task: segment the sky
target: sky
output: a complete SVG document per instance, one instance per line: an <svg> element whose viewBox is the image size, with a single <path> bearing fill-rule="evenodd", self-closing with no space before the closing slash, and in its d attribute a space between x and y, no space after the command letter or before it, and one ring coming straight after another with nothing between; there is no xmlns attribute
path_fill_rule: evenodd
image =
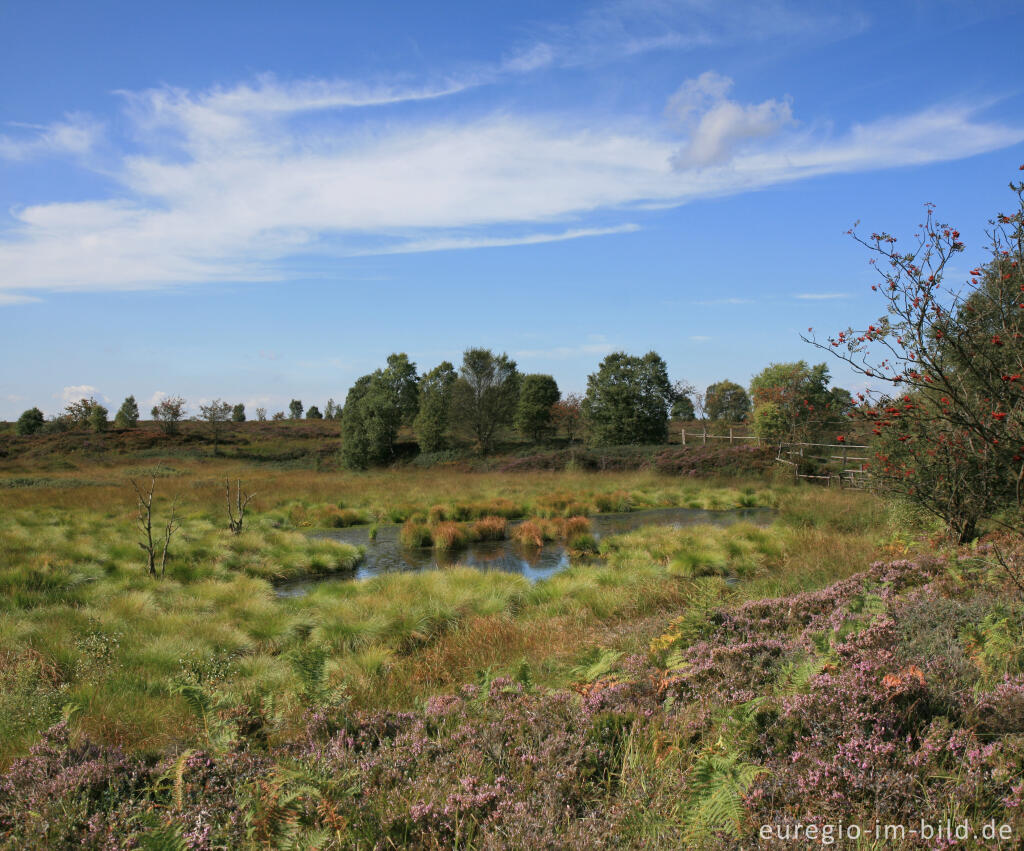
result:
<svg viewBox="0 0 1024 851"><path fill-rule="evenodd" d="M927 201L962 233L968 249L952 279L985 259L985 222L1012 202L1007 186L1024 160L1024 7L1018 2L718 2L699 0L577 3L381 2L15 2L0 0L0 418L12 419L32 405L53 416L71 400L90 395L116 408L131 393L145 411L164 395L183 395L192 407L215 398L283 411L292 397L320 407L402 350L425 371L475 345L509 353L524 372L552 373L564 392L585 391L587 377L611 351L660 352L674 379L703 386L727 378L743 384L770 362L826 358L799 338L810 327L825 333L879 317L868 256L845 232L859 219L863 231L887 230L910 242ZM835 361L835 382L858 390L857 380Z"/></svg>

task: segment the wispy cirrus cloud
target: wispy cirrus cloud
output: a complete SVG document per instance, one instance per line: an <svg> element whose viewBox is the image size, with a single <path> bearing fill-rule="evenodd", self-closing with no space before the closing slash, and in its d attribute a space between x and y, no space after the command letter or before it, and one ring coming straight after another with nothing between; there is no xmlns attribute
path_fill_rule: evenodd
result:
<svg viewBox="0 0 1024 851"><path fill-rule="evenodd" d="M66 116L64 120L42 125L8 122L8 126L20 130L15 134L0 134L0 159L20 161L46 156L81 155L88 153L93 149L103 134L103 125L86 115L76 113Z"/></svg>
<svg viewBox="0 0 1024 851"><path fill-rule="evenodd" d="M750 105L728 98L732 81L710 71L684 83L668 106L683 127L653 117L649 122L593 120L582 114L560 116L508 110L466 115L443 105L473 83L472 76L420 85L358 83L334 80L279 81L272 77L198 92L165 88L124 95L132 138L115 169L103 173L117 184L108 198L35 204L11 210L12 224L0 233L0 289L8 303L30 299L39 290L126 290L215 281L284 279L306 258L359 256L536 244L627 233L643 225L634 219L645 208L670 207L819 176L952 160L1024 141L1024 127L983 120L979 106L940 104L916 113L865 120L842 131L793 126L794 111L785 95ZM405 101L437 101L430 114L376 120L376 108ZM710 301L742 305L742 298Z"/></svg>

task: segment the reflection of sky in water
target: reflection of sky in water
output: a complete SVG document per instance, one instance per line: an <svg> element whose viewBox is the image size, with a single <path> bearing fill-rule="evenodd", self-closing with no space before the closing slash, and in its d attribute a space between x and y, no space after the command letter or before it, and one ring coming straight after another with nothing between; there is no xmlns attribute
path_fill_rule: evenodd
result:
<svg viewBox="0 0 1024 851"><path fill-rule="evenodd" d="M562 544L552 543L538 549L524 549L511 540L480 542L450 553L426 549L407 549L399 541L400 526L378 526L376 541L369 541L367 526L352 527L315 533L318 537L325 537L365 547L366 552L354 575L357 580L391 572L429 570L459 564L483 570L497 570L521 574L532 582L544 579L567 567L569 559ZM771 509L758 508L718 511L678 508L665 508L618 514L593 515L590 519L592 532L596 538L628 532L644 526L665 525L677 527L706 524L725 526L742 520L763 525L770 521L774 513ZM322 582L353 579L352 573L296 581L279 586L278 594L282 596L301 596L312 585Z"/></svg>

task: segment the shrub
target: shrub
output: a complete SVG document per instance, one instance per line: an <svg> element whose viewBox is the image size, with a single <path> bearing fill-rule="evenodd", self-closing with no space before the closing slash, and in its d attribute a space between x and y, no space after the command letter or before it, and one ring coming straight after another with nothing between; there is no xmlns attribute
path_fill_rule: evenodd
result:
<svg viewBox="0 0 1024 851"><path fill-rule="evenodd" d="M43 428L45 421L42 411L36 407L34 407L23 412L19 418L16 425L16 432L20 435L28 435L35 434Z"/></svg>

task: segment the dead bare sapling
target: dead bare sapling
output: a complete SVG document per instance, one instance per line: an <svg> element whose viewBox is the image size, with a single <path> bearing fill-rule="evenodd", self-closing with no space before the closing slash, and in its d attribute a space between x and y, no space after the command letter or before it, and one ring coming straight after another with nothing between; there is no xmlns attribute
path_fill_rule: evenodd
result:
<svg viewBox="0 0 1024 851"><path fill-rule="evenodd" d="M236 490L233 498L229 480L225 478L225 496L229 520L229 529L234 535L242 532L246 507L256 495L243 492L240 478L236 482Z"/></svg>
<svg viewBox="0 0 1024 851"><path fill-rule="evenodd" d="M129 479L135 491L137 499L137 508L136 523L144 539L138 542L139 547L146 553L149 576L163 576L165 572L171 537L180 526L175 517L176 499L172 500L169 517L163 528L162 534L154 538L153 521L153 507L157 476L153 475L148 489L144 489L134 478ZM157 569L157 554L158 548L160 552L159 571Z"/></svg>

